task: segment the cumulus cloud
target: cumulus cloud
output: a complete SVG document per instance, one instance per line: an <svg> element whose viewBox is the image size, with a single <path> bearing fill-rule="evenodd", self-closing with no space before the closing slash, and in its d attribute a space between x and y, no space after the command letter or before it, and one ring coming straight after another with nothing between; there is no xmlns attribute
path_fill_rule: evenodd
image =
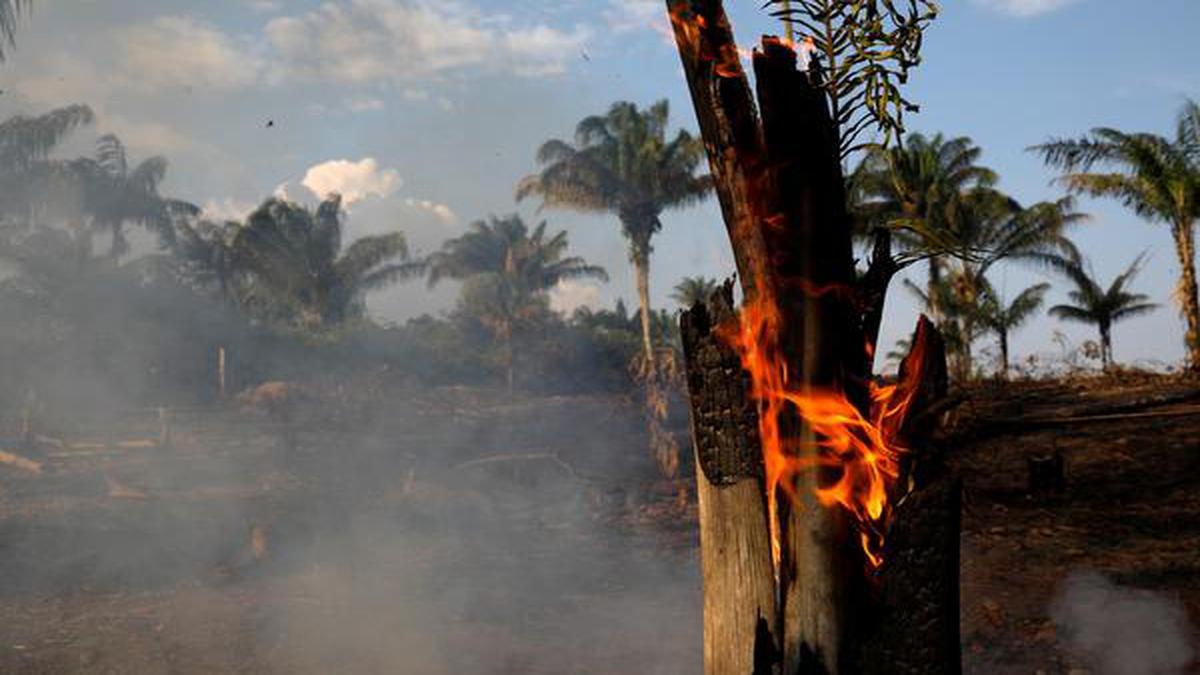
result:
<svg viewBox="0 0 1200 675"><path fill-rule="evenodd" d="M444 224L452 225L458 222L458 217L448 205L428 200L408 198L404 201L407 206L429 212Z"/></svg>
<svg viewBox="0 0 1200 675"><path fill-rule="evenodd" d="M974 0L979 4L1002 13L1018 17L1029 17L1048 13L1060 9L1077 1L1078 0Z"/></svg>
<svg viewBox="0 0 1200 675"><path fill-rule="evenodd" d="M600 303L601 290L599 286L593 283L574 280L566 280L558 283L550 292L550 305L553 310L569 315L579 308L584 307L597 307Z"/></svg>
<svg viewBox="0 0 1200 675"><path fill-rule="evenodd" d="M189 17L165 16L124 29L118 34L120 69L127 79L126 83L135 87L151 89L167 86L182 86L221 90L235 90L252 86L258 79L262 60L231 37L212 25Z"/></svg>
<svg viewBox="0 0 1200 675"><path fill-rule="evenodd" d="M310 167L300 183L320 199L331 193L337 193L342 196L344 204L349 205L371 196L385 198L394 194L404 183L395 169L381 169L377 161L369 157L358 161L342 160L332 160Z"/></svg>
<svg viewBox="0 0 1200 675"><path fill-rule="evenodd" d="M566 63L577 55L588 37L587 29L579 26L569 32L545 25L516 26L507 17L491 18L463 3L426 4L403 0L342 0L325 3L306 13L272 19L266 27L266 36L278 59L274 74L278 78L355 83L386 81L403 82L460 71L467 68L502 69L530 76L563 72Z"/></svg>

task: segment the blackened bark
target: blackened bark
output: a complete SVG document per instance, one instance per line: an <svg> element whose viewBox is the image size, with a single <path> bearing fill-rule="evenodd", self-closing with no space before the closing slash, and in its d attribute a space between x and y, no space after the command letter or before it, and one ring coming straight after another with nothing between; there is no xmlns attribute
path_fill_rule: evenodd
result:
<svg viewBox="0 0 1200 675"><path fill-rule="evenodd" d="M696 458L701 542L701 566L704 588L704 662L706 675L744 674L765 675L777 673L780 648L778 619L756 408L747 393L748 383L736 353L716 334L719 326L734 319L731 282L727 282L706 306L701 304L682 314L681 323Z"/></svg>

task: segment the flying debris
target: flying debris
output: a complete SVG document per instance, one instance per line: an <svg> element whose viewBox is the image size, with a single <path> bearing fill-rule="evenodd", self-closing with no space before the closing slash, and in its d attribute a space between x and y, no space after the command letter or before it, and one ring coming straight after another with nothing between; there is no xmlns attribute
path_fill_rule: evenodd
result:
<svg viewBox="0 0 1200 675"><path fill-rule="evenodd" d="M272 128L276 125L273 119L272 120L268 120L266 124L266 128Z"/></svg>

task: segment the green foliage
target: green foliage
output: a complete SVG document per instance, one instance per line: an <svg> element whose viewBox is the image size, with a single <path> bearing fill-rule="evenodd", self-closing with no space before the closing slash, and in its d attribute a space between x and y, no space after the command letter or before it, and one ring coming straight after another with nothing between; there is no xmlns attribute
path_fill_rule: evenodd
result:
<svg viewBox="0 0 1200 675"><path fill-rule="evenodd" d="M1079 139L1054 139L1030 149L1041 155L1047 164L1064 172L1057 181L1073 193L1116 199L1145 219L1165 223L1170 227L1181 271L1176 296L1187 325L1185 344L1192 369L1200 369L1200 298L1195 269L1195 222L1200 213L1200 105L1190 100L1178 116L1174 140L1147 133L1129 133L1109 128L1097 128Z"/></svg>
<svg viewBox="0 0 1200 675"><path fill-rule="evenodd" d="M1073 304L1060 304L1051 308L1048 313L1062 320L1095 325L1100 332L1103 364L1107 368L1112 362L1111 329L1113 324L1123 320L1147 314L1159 306L1150 302L1147 295L1130 291L1128 287L1141 268L1144 256L1139 256L1106 288L1097 281L1088 264L1081 258L1063 258L1055 268L1075 286L1068 294Z"/></svg>
<svg viewBox="0 0 1200 675"><path fill-rule="evenodd" d="M520 180L516 192L517 201L533 196L541 197L543 207L560 207L586 212L614 214L618 217L635 271L642 320L643 350L647 359L653 361L649 291L649 269L653 238L662 228L660 217L663 211L697 204L713 190L712 176L696 174L706 159L702 140L681 129L672 140L667 140L669 105L665 99L643 111L630 102L615 102L606 115L587 117L577 125L574 144L555 139L542 144L537 159L543 170Z"/></svg>
<svg viewBox="0 0 1200 675"><path fill-rule="evenodd" d="M937 5L929 0L910 0L901 3L889 0L769 0L768 5L775 7L772 14L791 24L814 49L814 65L820 70L819 80L827 91L833 117L839 130L839 147L843 158L866 145L857 141L863 133L873 128L883 133L883 145L904 134L904 113L917 111L919 107L906 98L901 90L912 68L919 64L924 32L938 14Z"/></svg>
<svg viewBox="0 0 1200 675"><path fill-rule="evenodd" d="M566 256L568 241L565 230L549 236L546 221L539 223L532 232L517 214L504 218L493 216L488 220L474 222L466 233L447 242L427 260L430 287L446 277L463 281L458 311L480 322L506 350L501 356L511 389L517 360L516 343L523 333L546 322L550 316L548 292L562 281L587 278L607 280L606 271L578 257Z"/></svg>
<svg viewBox="0 0 1200 675"><path fill-rule="evenodd" d="M204 257L205 247L201 245L191 263L207 264L214 277L228 273L218 266L230 261L239 288L237 297L256 317L306 330L327 329L364 316L364 294L400 280L415 276L423 270L422 265L409 261L405 237L399 232L360 238L343 249L343 222L340 197L335 195L322 202L315 210L278 198L267 199L234 233L228 228L210 229L211 247L224 247L224 238L232 235L231 252L223 251Z"/></svg>
<svg viewBox="0 0 1200 675"><path fill-rule="evenodd" d="M1023 290L1010 302L1006 303L989 282L985 284L982 293L983 301L980 313L981 323L989 329L999 333L1008 333L1018 328L1031 319L1043 304L1046 292L1051 288L1049 283L1040 283Z"/></svg>
<svg viewBox="0 0 1200 675"><path fill-rule="evenodd" d="M977 164L982 152L967 138L927 137L913 133L900 148L870 147L851 177L851 209L864 226L892 228L902 249L895 260L900 268L923 260L928 262L929 276L924 289L915 288L946 338L955 376L964 380L974 372L970 348L985 326L986 317L980 313L987 287L986 273L1002 260L1041 264L1076 251L1066 234L1071 227L1084 219L1070 198L1024 206L993 187L997 179L994 172Z"/></svg>
<svg viewBox="0 0 1200 675"><path fill-rule="evenodd" d="M26 13L32 10L32 0L0 0L0 61L5 59L4 45L15 46L15 34L18 21L22 13Z"/></svg>
<svg viewBox="0 0 1200 675"><path fill-rule="evenodd" d="M1007 377L1009 366L1009 336L1035 315L1043 304L1045 295L1051 285L1047 283L1040 283L1023 290L1010 302L1006 303L986 278L981 278L981 297L982 301L979 305L979 323L997 336L1000 352L1000 377Z"/></svg>
<svg viewBox="0 0 1200 675"><path fill-rule="evenodd" d="M706 197L712 189L711 177L697 174L705 158L702 142L685 131L679 130L673 139L667 140L669 105L664 99L643 112L630 102L616 102L605 115L587 117L577 125L574 144L555 139L543 143L536 156L543 170L520 180L516 193L518 201L534 196L541 198L543 206L617 215L622 223L622 233L630 244L631 260L647 260L652 250L651 239L661 228L659 217L664 210L692 205Z"/></svg>
<svg viewBox="0 0 1200 675"><path fill-rule="evenodd" d="M721 284L718 280L702 276L684 277L675 287L671 296L682 308L689 309L699 303L707 301Z"/></svg>
<svg viewBox="0 0 1200 675"><path fill-rule="evenodd" d="M130 223L143 226L157 234L163 248L172 245L178 222L198 216L200 208L181 200L165 198L159 192L159 186L166 176L168 161L162 156L152 156L134 166L130 166L125 145L115 135L107 134L98 139L94 157L77 159L67 164L66 171L82 195L84 211L92 218L94 228L111 232L110 257L116 260L129 251L129 246L124 231L125 225Z"/></svg>

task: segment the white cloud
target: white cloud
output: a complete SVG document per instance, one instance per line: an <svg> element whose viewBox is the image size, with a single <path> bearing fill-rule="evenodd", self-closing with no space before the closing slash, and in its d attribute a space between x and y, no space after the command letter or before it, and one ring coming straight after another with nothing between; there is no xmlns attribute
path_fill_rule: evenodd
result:
<svg viewBox="0 0 1200 675"><path fill-rule="evenodd" d="M567 314L571 314L579 307L599 307L601 296L601 290L599 286L593 283L583 282L574 280L560 281L550 292L550 305L553 310Z"/></svg>
<svg viewBox="0 0 1200 675"><path fill-rule="evenodd" d="M381 169L375 159L368 157L356 162L348 160L332 160L310 167L300 183L320 199L331 193L341 194L344 204L349 205L371 196L385 198L394 194L404 183L395 169Z"/></svg>
<svg viewBox="0 0 1200 675"><path fill-rule="evenodd" d="M431 4L400 0L340 0L324 3L308 13L272 19L266 27L266 37L278 57L274 77L347 83L404 82L469 69L502 69L522 75L537 76L562 72L569 61L577 57L590 32L582 26L568 32L545 25L514 26L510 17L486 17L485 13L458 2Z"/></svg>
<svg viewBox="0 0 1200 675"><path fill-rule="evenodd" d="M979 4L1002 13L1018 17L1029 17L1047 13L1060 9L1077 1L1078 0L974 0Z"/></svg>
<svg viewBox="0 0 1200 675"><path fill-rule="evenodd" d="M283 7L283 0L250 0L248 4L253 11L263 13L273 13L281 11Z"/></svg>
<svg viewBox="0 0 1200 675"><path fill-rule="evenodd" d="M358 98L350 100L347 104L347 108L352 112L364 112L384 110L385 104L380 98L367 98Z"/></svg>
<svg viewBox="0 0 1200 675"><path fill-rule="evenodd" d="M134 88L157 89L166 86L196 87L201 89L232 90L250 87L258 80L262 60L213 25L192 18L167 16L121 30L118 35L120 71L125 84Z"/></svg>
<svg viewBox="0 0 1200 675"><path fill-rule="evenodd" d="M429 200L425 200L408 198L404 201L407 206L427 211L433 215L442 223L448 225L452 225L458 223L458 217L449 206Z"/></svg>
<svg viewBox="0 0 1200 675"><path fill-rule="evenodd" d="M207 219L218 222L229 221L243 222L247 216L257 208L258 204L243 201L230 197L218 199L209 199L201 206L202 216Z"/></svg>
<svg viewBox="0 0 1200 675"><path fill-rule="evenodd" d="M610 0L608 9L603 12L603 16L610 27L617 32L624 32L643 29L664 30L668 27L665 7L664 3L654 0Z"/></svg>

